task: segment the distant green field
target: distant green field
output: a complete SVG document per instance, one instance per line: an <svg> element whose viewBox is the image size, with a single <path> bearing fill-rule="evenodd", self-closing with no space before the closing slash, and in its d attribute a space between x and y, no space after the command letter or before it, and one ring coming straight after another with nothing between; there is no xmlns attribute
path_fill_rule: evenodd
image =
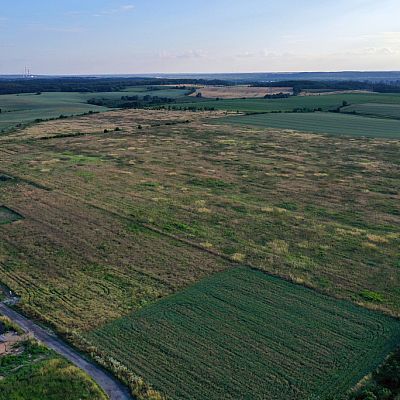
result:
<svg viewBox="0 0 400 400"><path fill-rule="evenodd" d="M108 109L88 104L86 102L87 98L93 97L93 94L65 93L43 93L40 95L30 94L8 95L0 95L0 108L2 111L0 115L0 130L11 128L19 124L29 123L37 119L58 118L61 114L67 116L81 114L90 111L104 111Z"/></svg>
<svg viewBox="0 0 400 400"><path fill-rule="evenodd" d="M46 119L59 117L61 114L67 116L75 115L85 113L89 111L95 111L99 112L108 110L107 108L93 105L87 104L87 100L92 98L119 99L123 96L130 96L135 95L142 96L149 95L153 96L179 98L185 95L188 90L182 89L162 88L158 90L148 90L147 87L132 87L120 92L103 92L87 93L65 92L47 92L40 95L32 94L4 95L0 95L0 108L2 111L0 114L0 131L14 127L19 124L29 123L37 119Z"/></svg>
<svg viewBox="0 0 400 400"><path fill-rule="evenodd" d="M273 128L288 129L308 132L338 135L357 136L384 138L400 138L400 121L367 117L336 113L318 112L312 113L275 113L259 114L239 116L230 116L216 121L239 125L250 126L254 126L262 128Z"/></svg>
<svg viewBox="0 0 400 400"><path fill-rule="evenodd" d="M365 104L357 104L345 107L341 109L341 112L349 113L353 113L370 116L384 117L387 118L400 119L400 105L394 104L367 103Z"/></svg>
<svg viewBox="0 0 400 400"><path fill-rule="evenodd" d="M320 108L324 111L328 111L336 108L342 105L344 100L349 104L369 103L370 102L377 103L396 104L400 105L400 94L378 94L373 93L369 94L341 94L313 96L296 96L285 99L243 99L221 100L199 100L189 101L189 98L185 98L183 103L178 105L186 107L207 108L213 107L217 110L239 111L246 112L290 111L296 108L309 108L311 109Z"/></svg>
<svg viewBox="0 0 400 400"><path fill-rule="evenodd" d="M262 399L277 400L342 398L359 380L383 361L386 355L398 345L400 338L400 322L349 303L324 296L304 287L245 268L236 268L212 276L187 289L88 334L88 338L111 357L121 362L171 399Z"/></svg>

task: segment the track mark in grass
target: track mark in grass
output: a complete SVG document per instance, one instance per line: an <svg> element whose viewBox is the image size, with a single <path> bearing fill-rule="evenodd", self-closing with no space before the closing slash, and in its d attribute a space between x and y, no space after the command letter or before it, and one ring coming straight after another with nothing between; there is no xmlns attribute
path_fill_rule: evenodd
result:
<svg viewBox="0 0 400 400"><path fill-rule="evenodd" d="M12 181L13 179L13 177L3 174L0 174L0 183L5 182Z"/></svg>
<svg viewBox="0 0 400 400"><path fill-rule="evenodd" d="M0 225L8 224L19 220L23 219L23 216L9 208L5 206L0 206Z"/></svg>
<svg viewBox="0 0 400 400"><path fill-rule="evenodd" d="M384 299L383 295L374 291L368 290L363 290L360 294L360 296L364 299L368 301L375 302L383 302L384 300Z"/></svg>
<svg viewBox="0 0 400 400"><path fill-rule="evenodd" d="M210 188L226 188L231 186L229 183L224 181L220 179L212 178L193 178L188 181L188 184L195 186Z"/></svg>

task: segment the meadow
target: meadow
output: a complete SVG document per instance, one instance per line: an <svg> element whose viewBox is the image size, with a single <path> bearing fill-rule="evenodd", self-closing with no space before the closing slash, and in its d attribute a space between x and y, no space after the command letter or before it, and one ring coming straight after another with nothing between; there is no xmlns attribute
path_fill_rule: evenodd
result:
<svg viewBox="0 0 400 400"><path fill-rule="evenodd" d="M226 118L221 121L231 124L246 126L254 126L260 128L272 128L289 129L298 131L320 133L335 135L342 135L354 137L360 136L382 138L391 138L396 139L400 138L400 121L381 118L374 118L350 115L339 113L314 112L312 113L275 113L259 114L240 116L231 116Z"/></svg>
<svg viewBox="0 0 400 400"><path fill-rule="evenodd" d="M400 322L350 304L332 299L300 286L246 268L237 268L218 274L136 313L111 323L89 334L88 338L103 353L117 359L156 388L167 394L169 399L253 399L288 400L317 398L321 400L346 398L346 394L361 378L380 364L388 353L396 347L400 338Z"/></svg>

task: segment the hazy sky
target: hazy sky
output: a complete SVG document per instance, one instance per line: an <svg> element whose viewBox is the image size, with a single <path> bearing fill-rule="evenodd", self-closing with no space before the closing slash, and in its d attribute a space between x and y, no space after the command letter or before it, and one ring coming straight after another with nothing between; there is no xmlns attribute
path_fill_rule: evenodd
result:
<svg viewBox="0 0 400 400"><path fill-rule="evenodd" d="M0 0L0 74L22 73L26 64L35 74L77 74L175 72L243 72L363 70L400 70L400 0L173 0Z"/></svg>

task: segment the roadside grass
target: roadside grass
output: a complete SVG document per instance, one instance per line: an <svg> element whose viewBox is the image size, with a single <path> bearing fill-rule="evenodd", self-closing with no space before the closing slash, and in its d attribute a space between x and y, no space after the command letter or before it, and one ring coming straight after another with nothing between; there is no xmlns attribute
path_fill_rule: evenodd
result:
<svg viewBox="0 0 400 400"><path fill-rule="evenodd" d="M400 139L400 121L395 120L351 115L340 113L330 113L317 112L313 113L288 113L266 114L239 116L230 116L217 121L244 126L254 126L258 128L272 128L289 129L299 131L330 134L335 135L342 135L352 137L357 137L361 136L370 137Z"/></svg>
<svg viewBox="0 0 400 400"><path fill-rule="evenodd" d="M116 359L171 399L216 399L263 398L285 400L312 398L325 399L343 399L354 385L370 371L376 368L397 345L400 338L400 322L342 301L338 301L297 285L245 268L236 268L207 278L189 288L131 315L115 321L87 334L88 340L94 344L99 355Z"/></svg>
<svg viewBox="0 0 400 400"><path fill-rule="evenodd" d="M20 344L22 351L19 355L3 355L0 359L0 400L19 400L23 399L36 400L62 400L66 399L75 400L85 399L92 400L106 400L107 398L101 389L91 380L89 376L79 369L58 356L50 350L34 341L27 341Z"/></svg>

